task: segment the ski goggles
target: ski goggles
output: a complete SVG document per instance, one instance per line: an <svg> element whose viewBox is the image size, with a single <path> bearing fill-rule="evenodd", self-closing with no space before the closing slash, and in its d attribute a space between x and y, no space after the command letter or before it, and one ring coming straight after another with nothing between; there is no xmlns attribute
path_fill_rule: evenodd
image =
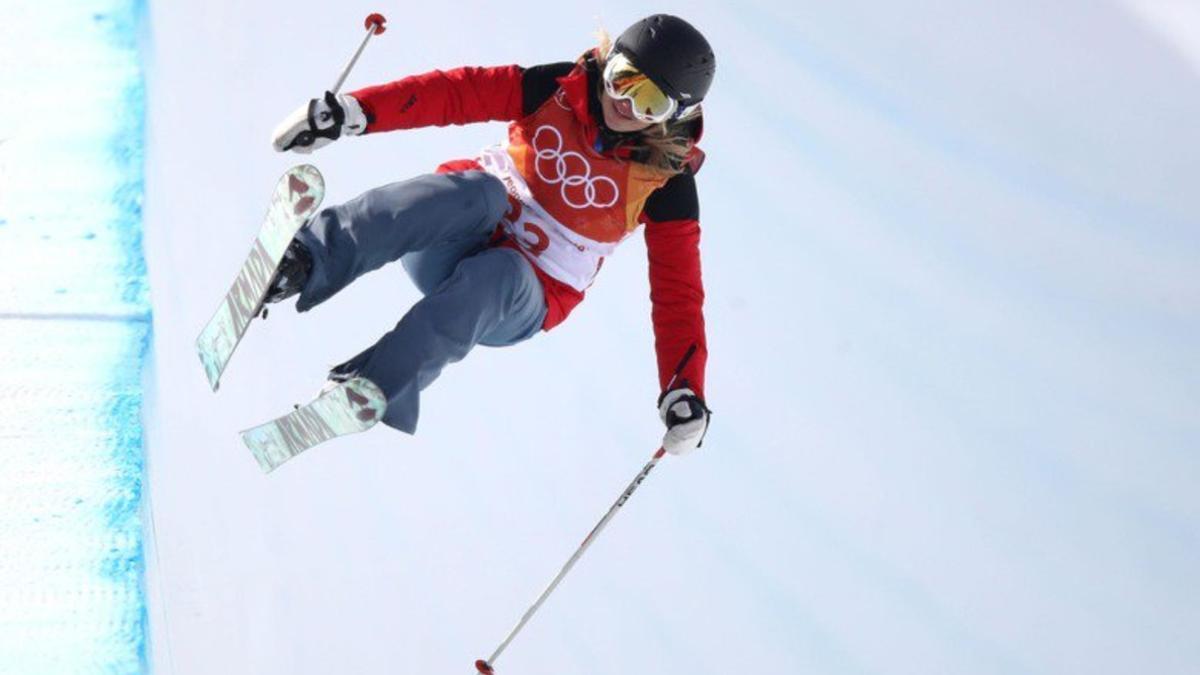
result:
<svg viewBox="0 0 1200 675"><path fill-rule="evenodd" d="M638 69L626 55L618 51L609 55L602 77L606 91L611 98L630 101L632 108L632 115L641 121L652 123L664 122L677 112L679 106L677 101L668 95L646 75Z"/></svg>

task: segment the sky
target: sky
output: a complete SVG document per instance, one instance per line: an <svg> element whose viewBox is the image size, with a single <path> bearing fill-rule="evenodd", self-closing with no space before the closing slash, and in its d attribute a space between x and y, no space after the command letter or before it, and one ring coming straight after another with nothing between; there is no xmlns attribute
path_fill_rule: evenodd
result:
<svg viewBox="0 0 1200 675"><path fill-rule="evenodd" d="M250 243L277 175L299 159L271 152L268 134L282 116L332 83L360 39L362 17L379 10L391 20L347 81L350 89L440 67L566 61L590 46L599 24L616 33L651 10L681 13L711 39L719 71L706 105L705 165L699 180L710 355L706 391L715 416L703 448L690 457L665 459L497 665L503 673L729 673L782 668L821 673L1189 673L1200 663L1200 454L1199 312L1200 17L1181 2L816 3L564 3L417 5L299 0L281 8L219 1L151 3L147 128L146 243L155 335L147 419L150 654L157 673L469 672L473 661L490 653L661 441L644 246L633 236L608 261L584 303L563 326L510 349L478 349L426 391L416 437L381 428L318 448L264 477L235 434L314 396L328 366L356 353L393 325L419 295L397 265L373 273L305 316L280 308L249 332L215 396L208 389L191 344L228 286ZM333 204L502 140L501 123L346 139L314 155Z"/></svg>

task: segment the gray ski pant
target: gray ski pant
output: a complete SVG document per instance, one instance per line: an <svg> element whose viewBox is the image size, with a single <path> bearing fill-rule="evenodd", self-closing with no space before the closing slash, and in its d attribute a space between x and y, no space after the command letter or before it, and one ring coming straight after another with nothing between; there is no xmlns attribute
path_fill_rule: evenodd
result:
<svg viewBox="0 0 1200 675"><path fill-rule="evenodd" d="M547 310L543 289L529 262L513 249L488 246L496 224L508 208L506 191L500 180L482 171L425 175L373 189L343 205L322 209L296 235L312 251L313 269L295 305L301 313L328 299L358 277L398 259L423 295L391 331L363 352L332 370L333 375L360 375L379 385L389 400L383 423L410 434L415 432L419 413L419 393L436 379L446 365L462 360L475 345L508 346L532 337L541 327Z"/></svg>

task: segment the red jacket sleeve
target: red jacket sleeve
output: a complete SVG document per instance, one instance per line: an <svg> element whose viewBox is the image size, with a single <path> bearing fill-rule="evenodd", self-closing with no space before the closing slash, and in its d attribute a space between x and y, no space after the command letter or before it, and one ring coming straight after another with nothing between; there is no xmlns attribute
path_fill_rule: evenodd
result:
<svg viewBox="0 0 1200 675"><path fill-rule="evenodd" d="M698 219L686 219L658 222L648 219L644 232L649 262L650 293L660 385L665 390L677 367L690 347L695 344L696 349L676 383L677 388L685 381L700 397L704 399L704 379L707 354L704 317L702 309L704 297L699 250L700 230Z"/></svg>
<svg viewBox="0 0 1200 675"><path fill-rule="evenodd" d="M368 118L367 133L431 126L461 125L474 122L515 120L522 114L522 68L515 65L495 67L464 67L445 71L435 70L424 74L409 76L393 82L364 88L350 93L361 104Z"/></svg>

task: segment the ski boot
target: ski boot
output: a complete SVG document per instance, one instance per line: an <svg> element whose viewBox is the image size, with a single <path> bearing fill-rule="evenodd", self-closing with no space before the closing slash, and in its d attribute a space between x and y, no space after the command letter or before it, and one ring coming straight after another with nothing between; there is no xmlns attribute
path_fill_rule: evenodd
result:
<svg viewBox="0 0 1200 675"><path fill-rule="evenodd" d="M275 274L271 280L263 300L264 304L278 303L300 293L307 281L313 265L313 260L311 252L298 238L294 238L289 244Z"/></svg>

